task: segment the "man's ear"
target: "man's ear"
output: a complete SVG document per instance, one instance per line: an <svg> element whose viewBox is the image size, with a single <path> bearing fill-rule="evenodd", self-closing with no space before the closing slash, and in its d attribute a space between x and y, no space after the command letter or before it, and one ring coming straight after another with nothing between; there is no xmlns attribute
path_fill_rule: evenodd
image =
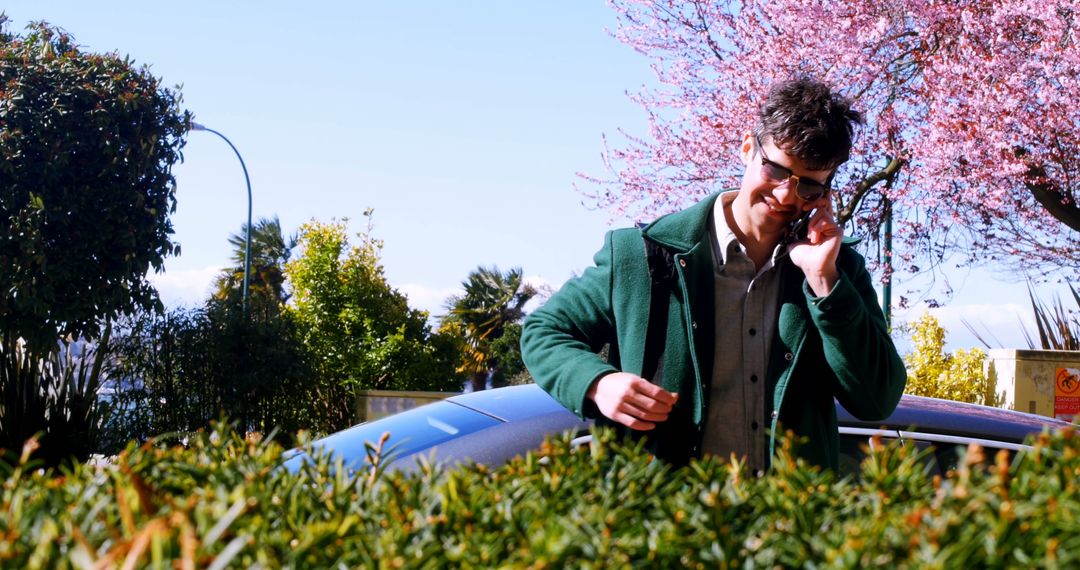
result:
<svg viewBox="0 0 1080 570"><path fill-rule="evenodd" d="M744 134L740 147L740 158L744 166L749 166L750 161L754 154L754 143L753 134L747 130Z"/></svg>

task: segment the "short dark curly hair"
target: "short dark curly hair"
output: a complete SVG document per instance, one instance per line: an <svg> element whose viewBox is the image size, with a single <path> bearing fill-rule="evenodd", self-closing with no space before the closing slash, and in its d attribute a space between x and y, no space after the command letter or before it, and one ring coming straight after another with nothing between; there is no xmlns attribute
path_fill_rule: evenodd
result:
<svg viewBox="0 0 1080 570"><path fill-rule="evenodd" d="M863 123L862 114L852 108L850 100L834 93L826 83L807 77L797 77L772 85L760 110L759 121L753 132L762 140L772 140L775 145L801 161L806 168L813 170L827 170L835 168L848 160L855 133L855 128Z"/></svg>

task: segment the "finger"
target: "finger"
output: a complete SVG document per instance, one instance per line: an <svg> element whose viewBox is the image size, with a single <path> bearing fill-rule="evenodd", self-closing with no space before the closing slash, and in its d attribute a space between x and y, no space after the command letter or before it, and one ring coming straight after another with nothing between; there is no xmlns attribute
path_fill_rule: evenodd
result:
<svg viewBox="0 0 1080 570"><path fill-rule="evenodd" d="M833 202L826 198L822 199L823 203L815 209L813 219L826 219L833 220L835 217Z"/></svg>
<svg viewBox="0 0 1080 570"><path fill-rule="evenodd" d="M648 431L655 428L657 424L640 420L626 414L620 413L616 413L610 418L614 421L635 430L642 431Z"/></svg>
<svg viewBox="0 0 1080 570"><path fill-rule="evenodd" d="M820 208L816 210L810 221L810 229L815 229L822 230L836 226L836 222L831 200L828 207L824 208Z"/></svg>
<svg viewBox="0 0 1080 570"><path fill-rule="evenodd" d="M653 422L659 422L664 421L669 417L667 412L650 411L628 402L624 402L618 407L617 412L621 412L638 419Z"/></svg>
<svg viewBox="0 0 1080 570"><path fill-rule="evenodd" d="M807 229L807 239L812 244L820 244L825 238L825 233L828 229L829 225L829 221L823 218L815 217L810 221L810 225Z"/></svg>
<svg viewBox="0 0 1080 570"><path fill-rule="evenodd" d="M812 224L807 233L809 243L815 245L820 244L840 234L840 229L836 224L829 220L821 220Z"/></svg>
<svg viewBox="0 0 1080 570"><path fill-rule="evenodd" d="M811 221L809 227L810 230L815 230L821 232L837 227L836 223L831 214L819 212Z"/></svg>
<svg viewBox="0 0 1080 570"><path fill-rule="evenodd" d="M623 400L623 401L649 412L656 413L667 413L671 411L673 404L666 401L655 398L646 394L630 391Z"/></svg>
<svg viewBox="0 0 1080 570"><path fill-rule="evenodd" d="M819 230L829 236L830 236L843 231L831 213L828 213L819 220Z"/></svg>
<svg viewBox="0 0 1080 570"><path fill-rule="evenodd" d="M832 207L832 200L830 194L827 194L812 202L809 202L804 205L804 211L816 210L819 212L823 210L827 210L831 211Z"/></svg>
<svg viewBox="0 0 1080 570"><path fill-rule="evenodd" d="M630 384L634 391L659 401L666 403L670 405L674 405L678 398L677 394L663 389L656 385L642 378L638 378Z"/></svg>

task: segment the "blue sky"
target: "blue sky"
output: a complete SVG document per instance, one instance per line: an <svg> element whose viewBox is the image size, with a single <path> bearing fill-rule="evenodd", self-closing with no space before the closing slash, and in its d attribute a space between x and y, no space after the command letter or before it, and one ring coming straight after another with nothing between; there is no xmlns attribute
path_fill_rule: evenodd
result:
<svg viewBox="0 0 1080 570"><path fill-rule="evenodd" d="M251 175L255 218L277 215L288 233L306 221L350 217L354 232L364 228L363 211L374 208L374 235L384 241L383 260L389 282L410 296L411 305L439 313L446 298L477 265L520 266L531 280L555 287L587 267L607 228L627 223L586 207L587 200L574 187L577 172L601 174L602 135L618 142L618 129L644 134L644 113L625 96L652 80L649 61L611 38L605 30L615 25L614 12L600 0L417 2L190 2L168 4L126 1L15 0L4 3L11 30L20 31L29 20L44 20L68 30L86 50L127 54L172 85L181 83L185 106L199 122L223 133L237 146ZM243 176L238 161L224 142L209 133L192 132L184 152L185 162L176 168L178 208L173 220L182 251L154 280L168 304L196 304L204 297L211 278L229 259L228 235L241 229L247 207ZM1018 331L1018 314L1029 320L1025 288L992 271L950 274L956 296L939 314L953 347L977 346L958 318L984 324L1008 346L1025 347Z"/></svg>

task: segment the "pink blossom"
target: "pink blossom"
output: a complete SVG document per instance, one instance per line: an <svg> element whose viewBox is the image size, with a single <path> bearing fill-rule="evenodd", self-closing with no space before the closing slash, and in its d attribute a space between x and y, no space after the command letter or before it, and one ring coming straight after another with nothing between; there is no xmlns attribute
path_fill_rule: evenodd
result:
<svg viewBox="0 0 1080 570"><path fill-rule="evenodd" d="M620 132L619 146L604 146L605 176L582 176L589 183L581 192L614 215L644 219L688 205L714 190L735 184L742 170L735 151L742 133L751 127L761 95L774 80L805 72L827 80L855 101L867 120L851 159L838 174L839 201L850 208L854 233L879 241L884 196L893 201L896 260L930 266L956 254L967 263L994 261L1040 274L1062 268L1080 275L1080 232L1057 219L1033 196L1032 187L1048 188L1067 206L1080 213L1080 95L1079 0L958 0L947 2L920 0L863 0L711 1L611 0L620 20L614 36L651 60L658 87L630 94L649 113L649 132L640 138ZM905 163L888 188L883 181L859 199L853 189L896 157Z"/></svg>

